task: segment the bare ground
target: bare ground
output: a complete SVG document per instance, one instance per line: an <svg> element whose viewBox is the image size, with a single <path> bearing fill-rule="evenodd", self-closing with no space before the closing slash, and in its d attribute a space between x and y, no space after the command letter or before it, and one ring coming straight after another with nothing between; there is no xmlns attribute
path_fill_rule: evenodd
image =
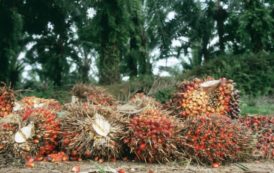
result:
<svg viewBox="0 0 274 173"><path fill-rule="evenodd" d="M173 163L165 164L149 164L129 162L122 162L122 161L111 163L104 163L100 164L94 161L72 162L53 163L45 162L37 162L33 168L27 168L23 166L17 165L0 165L0 173L68 173L72 172L72 168L77 165L80 165L81 173L113 173L118 169L122 168L128 173L147 173L151 170L154 173L183 173L181 172L188 173L274 173L274 159L269 161L260 161L245 163L231 164L215 168L204 166L184 164Z"/></svg>

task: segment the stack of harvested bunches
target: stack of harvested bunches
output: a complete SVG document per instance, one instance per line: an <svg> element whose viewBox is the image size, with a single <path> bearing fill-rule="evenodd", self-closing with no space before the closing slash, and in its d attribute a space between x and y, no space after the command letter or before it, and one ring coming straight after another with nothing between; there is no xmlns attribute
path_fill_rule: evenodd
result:
<svg viewBox="0 0 274 173"><path fill-rule="evenodd" d="M274 157L273 132L274 123L272 117L241 117L238 121L239 115L239 93L233 81L224 78L216 79L210 77L203 79L195 79L191 81L183 81L178 87L177 91L170 101L163 105L154 99L142 93L135 94L126 104L122 105L103 89L97 86L81 84L75 85L72 90L73 96L72 102L63 106L57 100L32 97L26 97L15 103L14 91L5 86L0 88L0 136L0 153L12 152L18 158L27 159L27 166L33 166L33 160L61 161L72 160L93 159L100 162L107 161L115 161L116 159L127 158L151 163L156 162L162 163L184 159L189 159L208 164L218 165L222 163L245 160L254 156L270 159ZM253 141L255 136L258 141ZM133 109L133 111L126 110Z"/></svg>

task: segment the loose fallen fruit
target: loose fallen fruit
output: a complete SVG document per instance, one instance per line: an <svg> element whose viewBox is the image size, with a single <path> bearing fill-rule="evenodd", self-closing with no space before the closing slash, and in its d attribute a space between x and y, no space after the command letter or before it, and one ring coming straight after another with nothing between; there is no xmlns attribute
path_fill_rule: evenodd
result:
<svg viewBox="0 0 274 173"><path fill-rule="evenodd" d="M125 173L127 172L123 169L118 169L118 173Z"/></svg>
<svg viewBox="0 0 274 173"><path fill-rule="evenodd" d="M214 168L218 168L220 165L220 163L213 163L212 166Z"/></svg>

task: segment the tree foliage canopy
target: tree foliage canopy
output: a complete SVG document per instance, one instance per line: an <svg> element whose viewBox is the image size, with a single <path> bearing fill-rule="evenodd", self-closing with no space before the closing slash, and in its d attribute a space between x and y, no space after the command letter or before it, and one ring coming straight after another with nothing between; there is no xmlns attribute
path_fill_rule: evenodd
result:
<svg viewBox="0 0 274 173"><path fill-rule="evenodd" d="M0 80L14 85L34 80L40 81L58 86L79 81L85 82L98 80L100 84L111 84L120 82L123 77L128 77L132 79L146 75L153 75L153 70L156 61L175 57L180 61L183 71L206 65L215 58L233 56L247 53L274 52L274 2L270 0L183 0L164 0L160 1L154 0L84 0L0 0ZM32 66L26 79L21 77L25 70L24 66Z"/></svg>

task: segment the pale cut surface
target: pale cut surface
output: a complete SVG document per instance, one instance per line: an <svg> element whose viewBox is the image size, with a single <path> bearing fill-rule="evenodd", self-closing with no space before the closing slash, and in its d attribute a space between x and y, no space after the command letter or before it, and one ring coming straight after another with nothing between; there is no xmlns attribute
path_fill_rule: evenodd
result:
<svg viewBox="0 0 274 173"><path fill-rule="evenodd" d="M92 125L93 128L97 134L105 137L110 133L111 126L109 122L101 115L97 113L96 113L94 117L95 119Z"/></svg>
<svg viewBox="0 0 274 173"><path fill-rule="evenodd" d="M204 88L208 88L215 87L219 85L221 81L219 80L211 80L204 82L200 84L200 87Z"/></svg>
<svg viewBox="0 0 274 173"><path fill-rule="evenodd" d="M22 128L15 133L15 135L14 139L16 143L23 143L27 141L27 139L31 138L33 134L34 129L34 125L35 124L31 123L30 124Z"/></svg>

